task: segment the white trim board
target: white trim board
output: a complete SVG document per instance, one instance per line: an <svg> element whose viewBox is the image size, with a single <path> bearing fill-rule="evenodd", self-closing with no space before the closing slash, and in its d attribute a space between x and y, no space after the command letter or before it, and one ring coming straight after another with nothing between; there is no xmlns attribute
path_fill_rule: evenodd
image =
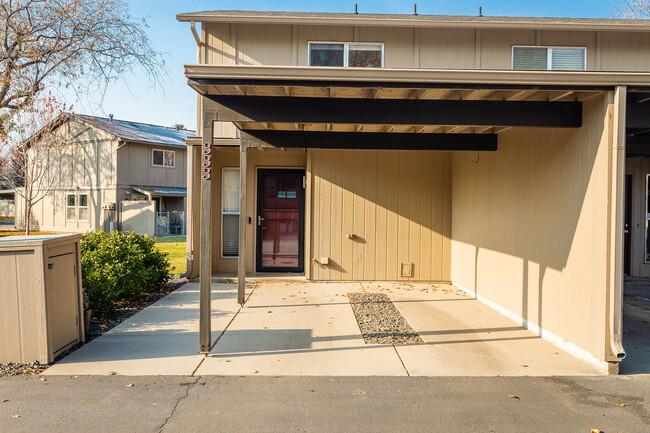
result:
<svg viewBox="0 0 650 433"><path fill-rule="evenodd" d="M532 332L538 336L577 358L593 366L603 373L608 374L609 367L607 361L602 361L598 359L591 353L573 343L567 341L551 332L540 327L505 308L474 292L452 281L451 284L465 292L472 297Z"/></svg>

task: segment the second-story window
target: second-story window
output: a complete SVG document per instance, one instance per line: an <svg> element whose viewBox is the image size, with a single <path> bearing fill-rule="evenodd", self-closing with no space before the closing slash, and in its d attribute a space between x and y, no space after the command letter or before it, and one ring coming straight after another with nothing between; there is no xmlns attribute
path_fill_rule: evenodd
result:
<svg viewBox="0 0 650 433"><path fill-rule="evenodd" d="M569 70L580 71L586 69L586 48L576 47L555 47L533 46L514 46L512 50L512 66L514 70Z"/></svg>
<svg viewBox="0 0 650 433"><path fill-rule="evenodd" d="M175 153L174 151L154 149L152 155L152 166L173 168L175 165Z"/></svg>
<svg viewBox="0 0 650 433"><path fill-rule="evenodd" d="M383 44L379 43L351 43L309 42L309 66L350 67L383 67Z"/></svg>

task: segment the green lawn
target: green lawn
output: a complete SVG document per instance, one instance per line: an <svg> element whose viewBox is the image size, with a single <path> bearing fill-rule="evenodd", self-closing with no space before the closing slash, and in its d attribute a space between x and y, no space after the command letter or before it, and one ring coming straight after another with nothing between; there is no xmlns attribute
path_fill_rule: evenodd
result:
<svg viewBox="0 0 650 433"><path fill-rule="evenodd" d="M186 271L186 236L171 236L169 237L163 237L155 238L155 242L159 250L169 254L169 260L172 268L171 273L174 274L179 274Z"/></svg>

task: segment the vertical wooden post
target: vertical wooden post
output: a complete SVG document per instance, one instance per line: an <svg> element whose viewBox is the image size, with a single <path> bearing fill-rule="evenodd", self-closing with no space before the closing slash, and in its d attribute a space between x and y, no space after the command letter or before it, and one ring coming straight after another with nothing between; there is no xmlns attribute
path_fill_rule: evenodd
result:
<svg viewBox="0 0 650 433"><path fill-rule="evenodd" d="M609 221L610 225L609 256L609 325L610 343L606 350L606 360L610 362L609 367L610 373L618 374L618 362L626 356L622 344L623 269L624 206L625 160L626 106L627 86L615 86L613 102L613 111L610 122L611 132L611 153L610 180L610 214Z"/></svg>
<svg viewBox="0 0 650 433"><path fill-rule="evenodd" d="M199 269L200 287L200 319L199 334L200 352L207 355L211 350L211 287L212 265L212 184L213 130L216 113L204 112L203 117L202 147L201 158L201 195L200 218L200 265Z"/></svg>
<svg viewBox="0 0 650 433"><path fill-rule="evenodd" d="M247 197L246 193L247 173L247 152L249 144L242 140L240 146L240 204L239 227L239 242L238 265L238 301L241 306L245 301L245 287L246 265L246 238L247 220L246 203Z"/></svg>

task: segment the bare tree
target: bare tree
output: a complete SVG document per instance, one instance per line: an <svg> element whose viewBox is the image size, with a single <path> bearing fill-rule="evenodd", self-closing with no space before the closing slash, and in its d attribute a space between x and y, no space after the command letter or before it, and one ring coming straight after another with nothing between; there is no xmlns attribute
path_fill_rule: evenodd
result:
<svg viewBox="0 0 650 433"><path fill-rule="evenodd" d="M137 20L130 16L127 4L122 0L0 0L0 135L6 135L10 129L12 117L17 111L29 105L36 95L49 85L56 84L78 86L83 89L92 85L105 86L125 72L140 67L155 82L159 81L164 70L164 63L161 54L152 49L146 32L147 26L144 19Z"/></svg>
<svg viewBox="0 0 650 433"><path fill-rule="evenodd" d="M44 198L49 195L58 184L59 174L56 169L56 162L61 159L66 137L56 129L66 118L66 107L55 100L52 96L41 99L36 99L28 106L24 106L21 111L12 118L14 124L11 133L2 139L4 154L0 159L0 184L8 185L14 189L14 193L23 199L22 222L16 218L17 226L24 226L25 233L29 235L33 225L32 211L34 206Z"/></svg>
<svg viewBox="0 0 650 433"><path fill-rule="evenodd" d="M615 15L620 18L631 19L650 19L650 0L625 0L615 5Z"/></svg>

